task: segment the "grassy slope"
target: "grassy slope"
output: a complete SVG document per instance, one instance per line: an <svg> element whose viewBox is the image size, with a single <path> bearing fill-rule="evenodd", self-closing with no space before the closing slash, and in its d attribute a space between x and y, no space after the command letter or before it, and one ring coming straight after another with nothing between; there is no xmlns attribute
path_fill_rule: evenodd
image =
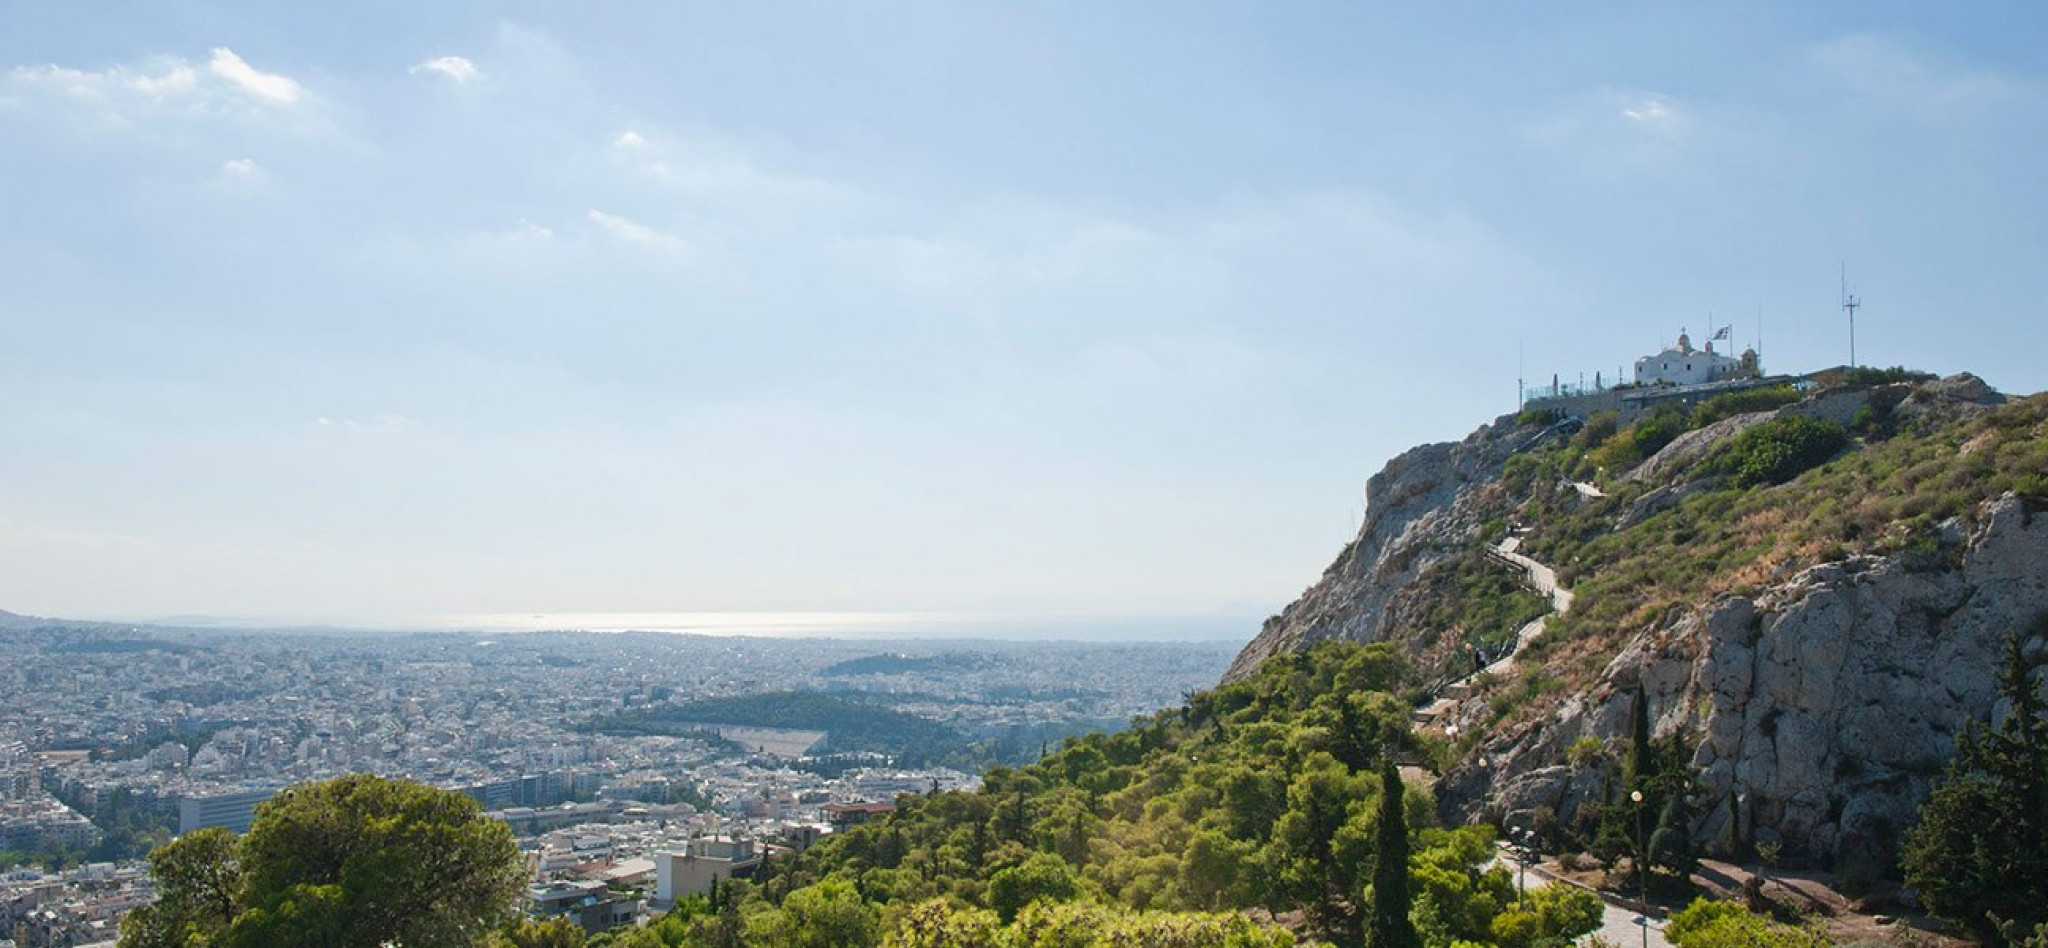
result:
<svg viewBox="0 0 2048 948"><path fill-rule="evenodd" d="M1532 656L1554 678L1525 686L1502 716L1516 722L1542 713L1597 674L1635 633L1672 613L1724 594L1753 594L1807 566L1862 553L1938 556L1937 525L1953 516L1971 528L1986 502L2013 490L2038 507L2048 500L2048 395L2038 395L2001 405L1984 416L1922 429L1901 428L1882 415L1862 418L1856 436L1840 454L1783 484L1744 488L1722 484L1623 530L1614 529L1618 516L1650 487L1612 480L1608 499L1586 502L1562 481L1633 435L1592 424L1579 437L1512 460L1502 483L1481 502L1534 528L1522 549L1559 569L1560 579L1577 592L1575 608L1534 645ZM1724 460L1710 453L1687 476L1705 476Z"/></svg>

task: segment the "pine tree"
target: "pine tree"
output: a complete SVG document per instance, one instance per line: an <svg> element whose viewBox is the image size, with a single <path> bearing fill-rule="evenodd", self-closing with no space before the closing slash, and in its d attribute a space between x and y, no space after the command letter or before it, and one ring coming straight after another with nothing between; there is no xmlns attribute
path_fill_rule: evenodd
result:
<svg viewBox="0 0 2048 948"><path fill-rule="evenodd" d="M1382 761L1381 774L1382 791L1377 826L1370 936L1370 948L1421 948L1422 942L1410 918L1412 899L1409 862L1410 848L1403 804L1404 788L1397 769L1391 758Z"/></svg>
<svg viewBox="0 0 2048 948"><path fill-rule="evenodd" d="M512 833L503 822L486 818L472 800L459 792L360 774L291 787L259 807L250 831L239 838L217 830L194 832L151 855L151 871L160 885L160 901L124 920L121 944L143 948L199 943L234 948L275 945L470 945L515 916L525 873Z"/></svg>
<svg viewBox="0 0 2048 948"><path fill-rule="evenodd" d="M2048 725L2019 634L2008 645L1999 691L2011 711L1994 729L1973 721L1963 734L1947 776L1920 812L1921 822L1908 833L1903 863L1906 878L1933 914L1955 923L1984 943L1998 943L2006 930L2024 932L2048 921Z"/></svg>

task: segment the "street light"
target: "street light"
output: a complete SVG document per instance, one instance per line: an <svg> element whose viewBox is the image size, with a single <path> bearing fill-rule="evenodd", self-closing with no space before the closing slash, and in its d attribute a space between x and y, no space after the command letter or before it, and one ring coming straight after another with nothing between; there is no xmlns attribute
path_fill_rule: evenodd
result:
<svg viewBox="0 0 2048 948"><path fill-rule="evenodd" d="M1639 879L1642 937L1643 948L1648 948L1649 914L1650 910L1647 895L1648 861L1645 839L1643 812L1644 795L1639 789L1631 791L1630 798L1636 808L1637 838L1636 869Z"/></svg>
<svg viewBox="0 0 2048 948"><path fill-rule="evenodd" d="M1517 847L1518 863L1518 888L1517 909L1522 909L1526 894L1526 873L1528 862L1534 851L1533 839L1534 835L1532 831L1525 829L1511 830L1511 835Z"/></svg>

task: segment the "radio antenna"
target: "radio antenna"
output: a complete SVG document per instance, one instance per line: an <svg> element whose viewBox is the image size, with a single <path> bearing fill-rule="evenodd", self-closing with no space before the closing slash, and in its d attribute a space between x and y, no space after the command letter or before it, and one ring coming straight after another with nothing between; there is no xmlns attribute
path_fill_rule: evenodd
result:
<svg viewBox="0 0 2048 948"><path fill-rule="evenodd" d="M1854 369L1858 365L1855 352L1855 326L1854 321L1855 311L1861 304L1860 298L1848 290L1846 282L1846 264L1843 262L1841 272L1841 307L1848 313L1850 352L1850 367Z"/></svg>

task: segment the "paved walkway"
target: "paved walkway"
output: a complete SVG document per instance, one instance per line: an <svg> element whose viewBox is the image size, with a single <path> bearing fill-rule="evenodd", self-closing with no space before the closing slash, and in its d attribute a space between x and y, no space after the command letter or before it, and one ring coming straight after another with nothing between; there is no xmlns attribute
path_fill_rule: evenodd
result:
<svg viewBox="0 0 2048 948"><path fill-rule="evenodd" d="M1516 631L1513 648L1505 655L1482 669L1482 673L1498 677L1504 676L1513 670L1516 656L1532 642L1542 634L1546 627L1548 615L1530 621Z"/></svg>
<svg viewBox="0 0 2048 948"><path fill-rule="evenodd" d="M1642 913L1595 890L1603 903L1602 925L1596 931L1579 939L1583 943L1596 936L1619 948L1672 948L1665 935L1663 919L1651 918L1645 923ZM1491 551L1497 558L1522 569L1530 587L1550 599L1554 615L1570 612L1574 598L1571 591L1560 586L1553 568L1518 552L1522 537L1518 532L1503 540ZM1508 655L1485 668L1483 672L1498 676L1512 670L1515 656L1541 635L1550 616L1544 616L1531 621L1517 631L1514 648ZM1554 884L1577 884L1553 876L1538 864L1530 864L1525 882L1531 889ZM1504 845L1498 859L1522 880L1520 859ZM1423 711L1432 719L1454 708L1457 701L1443 697ZM1581 494L1590 497L1605 496L1590 484L1573 483Z"/></svg>
<svg viewBox="0 0 2048 948"><path fill-rule="evenodd" d="M1596 935L1618 948L1639 948L1646 943L1641 913L1629 906L1620 904L1602 893L1589 889L1602 898L1603 912L1601 928L1579 939L1581 945ZM1539 864L1533 863L1527 868L1526 883L1532 889L1554 884L1578 884L1555 878ZM1665 919L1652 917L1648 922L1647 943L1651 948L1672 948L1664 932ZM1516 875L1519 884L1524 878L1519 871L1521 862L1511 849L1502 844L1498 861Z"/></svg>
<svg viewBox="0 0 2048 948"><path fill-rule="evenodd" d="M1551 599L1553 610L1558 613L1569 613L1573 600L1573 595L1570 590L1559 587L1555 572L1552 568L1518 552L1522 537L1512 534L1493 549L1494 556L1523 569L1531 586Z"/></svg>
<svg viewBox="0 0 2048 948"><path fill-rule="evenodd" d="M1470 692L1469 683L1483 673L1498 678L1509 674L1515 668L1515 658L1545 631L1550 614L1530 621L1516 631L1512 648L1502 657L1472 674L1460 677L1444 686L1433 701L1416 712L1415 721L1427 725L1452 712ZM1569 612L1575 599L1571 591L1560 586L1552 568L1518 552L1522 537L1517 531L1488 551L1494 557L1521 570L1528 585L1550 600L1553 615Z"/></svg>

